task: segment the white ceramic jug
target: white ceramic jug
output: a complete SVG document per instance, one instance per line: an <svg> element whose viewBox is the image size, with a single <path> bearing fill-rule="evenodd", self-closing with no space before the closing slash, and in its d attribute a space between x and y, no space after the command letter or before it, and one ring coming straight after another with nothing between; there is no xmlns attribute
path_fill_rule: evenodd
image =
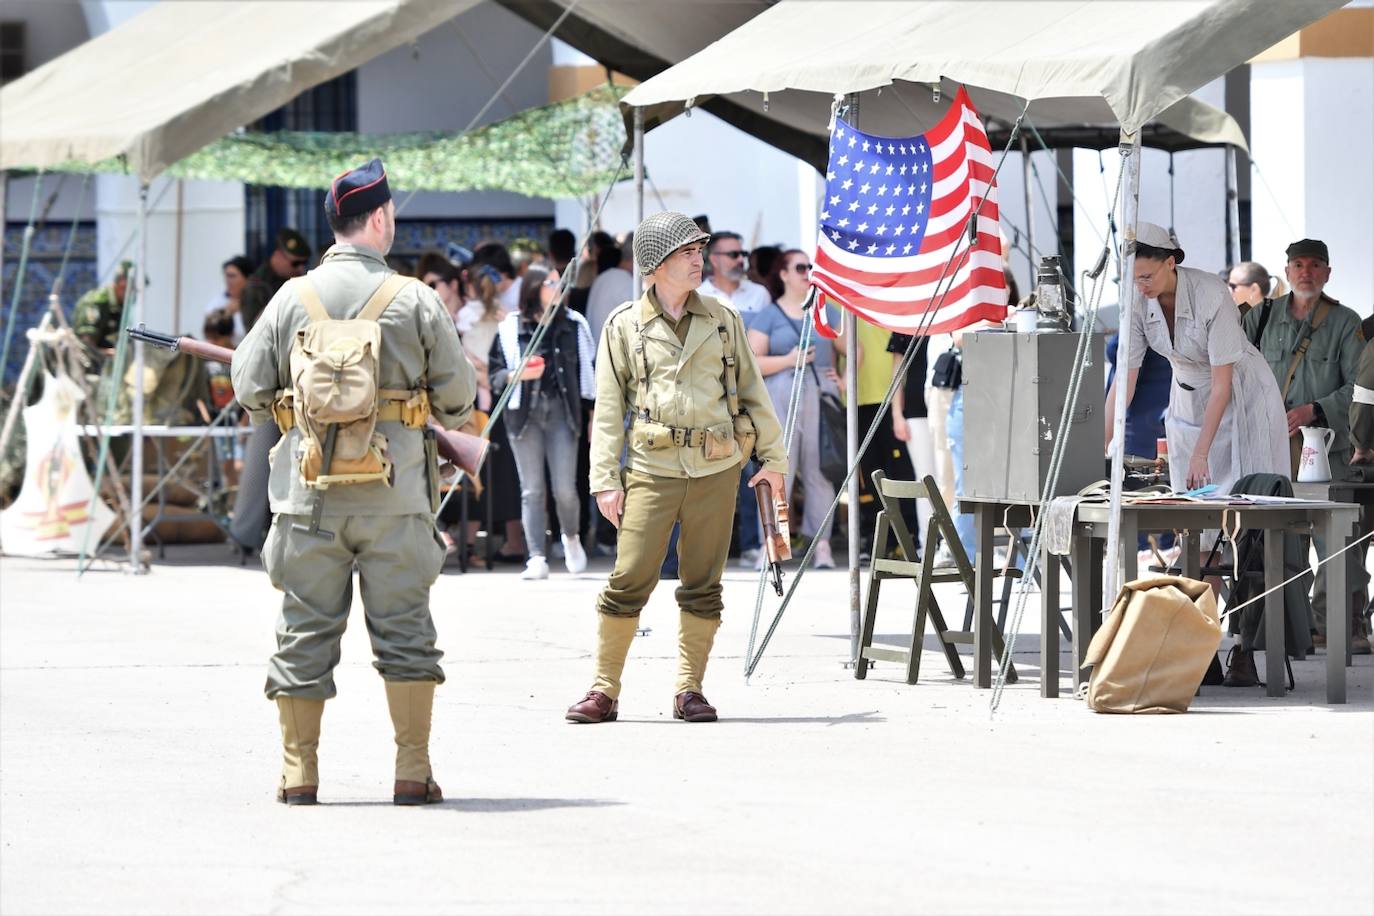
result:
<svg viewBox="0 0 1374 916"><path fill-rule="evenodd" d="M1331 469L1328 456L1329 450L1334 440L1335 433L1332 429L1302 426L1298 428L1303 438L1297 478L1298 482L1327 482L1331 480Z"/></svg>

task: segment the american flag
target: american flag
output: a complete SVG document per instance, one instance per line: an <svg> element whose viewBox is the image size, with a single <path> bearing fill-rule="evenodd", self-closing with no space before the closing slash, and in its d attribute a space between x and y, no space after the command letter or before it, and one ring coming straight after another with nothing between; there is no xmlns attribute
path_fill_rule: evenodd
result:
<svg viewBox="0 0 1374 916"><path fill-rule="evenodd" d="M892 138L866 134L838 118L832 131L825 195L820 208L820 231L811 282L821 291L866 320L894 331L911 333L924 326L930 334L950 332L984 319L1002 320L1007 310L992 156L984 128L962 87L945 117L930 131L912 138ZM970 248L969 220L983 198L976 235Z"/></svg>

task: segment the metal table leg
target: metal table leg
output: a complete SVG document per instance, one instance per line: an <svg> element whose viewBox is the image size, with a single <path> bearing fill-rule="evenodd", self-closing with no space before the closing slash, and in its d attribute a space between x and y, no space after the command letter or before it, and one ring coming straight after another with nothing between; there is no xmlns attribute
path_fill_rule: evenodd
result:
<svg viewBox="0 0 1374 916"><path fill-rule="evenodd" d="M1346 702L1346 668L1351 662L1350 651L1351 610L1349 598L1346 594L1346 556L1343 555L1325 565L1327 580L1327 703L1342 704ZM1352 526L1344 512L1328 511L1326 519L1326 542L1329 551L1333 552L1346 544Z"/></svg>
<svg viewBox="0 0 1374 916"><path fill-rule="evenodd" d="M1059 625L1061 618L1059 603L1059 558L1042 547L1041 570L1041 597L1042 611L1040 661L1041 671L1041 696L1047 698L1059 697Z"/></svg>
<svg viewBox="0 0 1374 916"><path fill-rule="evenodd" d="M1265 598L1264 606L1266 690L1270 697L1283 697L1286 692L1284 676L1285 630L1283 590L1278 588L1284 577L1283 547L1284 543L1284 530L1265 529L1263 533L1264 540L1265 590L1276 589Z"/></svg>
<svg viewBox="0 0 1374 916"><path fill-rule="evenodd" d="M974 619L974 687L989 688L991 684L991 651L993 626L992 609L992 589L994 577L994 534L996 522L995 505L986 503L978 503L975 510L976 529Z"/></svg>

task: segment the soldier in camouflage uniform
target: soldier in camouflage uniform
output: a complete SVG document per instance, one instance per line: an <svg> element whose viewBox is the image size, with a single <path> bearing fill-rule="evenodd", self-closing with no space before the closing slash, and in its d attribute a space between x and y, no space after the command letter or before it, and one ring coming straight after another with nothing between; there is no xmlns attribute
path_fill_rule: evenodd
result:
<svg viewBox="0 0 1374 916"><path fill-rule="evenodd" d="M130 278L134 268L133 261L123 261L117 267L110 283L87 292L75 303L72 325L77 338L83 343L94 360L94 368L99 369L107 358L115 352Z"/></svg>

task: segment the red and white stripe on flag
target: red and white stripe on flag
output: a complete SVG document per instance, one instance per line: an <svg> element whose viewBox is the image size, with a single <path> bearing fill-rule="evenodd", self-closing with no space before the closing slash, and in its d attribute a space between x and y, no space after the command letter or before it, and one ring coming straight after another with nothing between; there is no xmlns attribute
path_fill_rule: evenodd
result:
<svg viewBox="0 0 1374 916"><path fill-rule="evenodd" d="M992 154L982 122L962 87L944 118L927 133L910 138L890 138L866 134L837 119L832 141L812 282L825 296L873 323L901 333L947 333L983 320L1001 321L1008 312ZM819 333L833 337L818 307L814 312ZM971 246L969 223L977 212L977 223Z"/></svg>

